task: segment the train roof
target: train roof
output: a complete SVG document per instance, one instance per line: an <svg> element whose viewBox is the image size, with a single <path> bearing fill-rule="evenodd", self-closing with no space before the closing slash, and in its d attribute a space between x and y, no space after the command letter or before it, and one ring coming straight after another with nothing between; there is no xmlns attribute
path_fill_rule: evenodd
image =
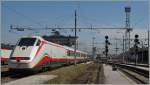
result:
<svg viewBox="0 0 150 85"><path fill-rule="evenodd" d="M70 47L61 45L48 41L43 38L39 36L26 36L22 38L32 37L33 38L37 38L46 42L53 45L61 47L65 49L74 51L74 49ZM88 53L82 51L76 50L76 52L78 52L86 54Z"/></svg>
<svg viewBox="0 0 150 85"><path fill-rule="evenodd" d="M66 49L74 51L74 49L70 47L66 46L64 46ZM88 53L78 50L75 51L78 52L86 54Z"/></svg>

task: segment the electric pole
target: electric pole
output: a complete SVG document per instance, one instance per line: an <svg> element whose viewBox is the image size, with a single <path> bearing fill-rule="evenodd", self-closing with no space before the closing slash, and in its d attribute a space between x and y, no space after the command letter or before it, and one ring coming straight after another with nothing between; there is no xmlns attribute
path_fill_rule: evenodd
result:
<svg viewBox="0 0 150 85"><path fill-rule="evenodd" d="M123 36L123 64L125 59L124 56L124 34Z"/></svg>
<svg viewBox="0 0 150 85"><path fill-rule="evenodd" d="M115 47L116 51L116 55L117 57L117 53L119 48L117 46L117 38L116 40L116 49Z"/></svg>
<svg viewBox="0 0 150 85"><path fill-rule="evenodd" d="M96 52L96 47L94 45L95 37L93 37L92 40L92 60L96 59L95 58Z"/></svg>
<svg viewBox="0 0 150 85"><path fill-rule="evenodd" d="M149 28L148 31L148 56L149 54L149 48L150 50L149 45Z"/></svg>
<svg viewBox="0 0 150 85"><path fill-rule="evenodd" d="M77 20L76 16L77 18L76 9L75 11L75 40L74 53L74 59L75 57L74 63L76 66L76 47L77 49L76 42L77 37L76 34L76 30L77 24Z"/></svg>

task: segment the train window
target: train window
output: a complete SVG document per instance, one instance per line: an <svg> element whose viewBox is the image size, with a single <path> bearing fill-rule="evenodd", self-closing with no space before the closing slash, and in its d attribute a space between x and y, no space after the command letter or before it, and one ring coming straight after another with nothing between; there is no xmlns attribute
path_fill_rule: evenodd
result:
<svg viewBox="0 0 150 85"><path fill-rule="evenodd" d="M70 51L70 56L74 56L74 52L72 51Z"/></svg>
<svg viewBox="0 0 150 85"><path fill-rule="evenodd" d="M76 53L77 57L80 57L80 53Z"/></svg>
<svg viewBox="0 0 150 85"><path fill-rule="evenodd" d="M70 56L73 56L73 54L71 50L70 52Z"/></svg>
<svg viewBox="0 0 150 85"><path fill-rule="evenodd" d="M67 55L70 56L71 52L70 54L70 51L67 51Z"/></svg>
<svg viewBox="0 0 150 85"><path fill-rule="evenodd" d="M36 38L21 38L20 42L19 42L18 46L33 46L36 40Z"/></svg>
<svg viewBox="0 0 150 85"><path fill-rule="evenodd" d="M37 46L39 46L41 42L39 39L36 45Z"/></svg>
<svg viewBox="0 0 150 85"><path fill-rule="evenodd" d="M80 54L76 53L76 56L79 57L79 55Z"/></svg>

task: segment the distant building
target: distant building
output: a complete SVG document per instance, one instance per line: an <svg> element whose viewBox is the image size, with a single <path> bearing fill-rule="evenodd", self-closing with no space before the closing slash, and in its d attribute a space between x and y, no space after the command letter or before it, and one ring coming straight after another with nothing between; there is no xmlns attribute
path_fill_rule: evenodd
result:
<svg viewBox="0 0 150 85"><path fill-rule="evenodd" d="M138 56L138 63L142 63L147 64L149 63L148 48L149 47L144 47L142 48L138 48L138 54L137 52ZM135 47L134 49L133 47L129 49L131 50L124 53L125 54L121 53L118 57L118 58L123 59L123 54L126 61L127 60L129 62L135 62L135 53L136 55L135 51Z"/></svg>
<svg viewBox="0 0 150 85"><path fill-rule="evenodd" d="M53 35L47 36L43 35L45 36L42 36L45 40L55 43L62 45L65 45L71 47L69 46L75 45L75 39L79 38L78 37L76 38L73 36L69 36L71 35L67 36L61 35L58 31L54 31L56 32L53 32Z"/></svg>
<svg viewBox="0 0 150 85"><path fill-rule="evenodd" d="M144 48L139 48L138 51L138 63L143 63L148 64L149 62L148 49L148 47L142 47ZM130 53L131 55L135 55L135 53L134 48L132 48ZM131 58L132 60L134 59L132 58Z"/></svg>
<svg viewBox="0 0 150 85"><path fill-rule="evenodd" d="M8 49L12 50L13 49L15 45L13 45L1 43L1 48L4 49Z"/></svg>

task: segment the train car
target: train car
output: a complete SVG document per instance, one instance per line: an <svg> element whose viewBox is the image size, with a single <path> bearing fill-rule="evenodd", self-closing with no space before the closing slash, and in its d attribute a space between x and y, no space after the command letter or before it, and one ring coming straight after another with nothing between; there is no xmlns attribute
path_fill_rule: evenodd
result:
<svg viewBox="0 0 150 85"><path fill-rule="evenodd" d="M8 49L2 49L1 47L0 53L1 61L1 65L7 65L8 64L8 60L10 56L12 50Z"/></svg>
<svg viewBox="0 0 150 85"><path fill-rule="evenodd" d="M10 57L8 64L10 69L20 69L34 70L38 70L44 68L50 67L52 66L56 66L60 65L73 63L74 59L74 49L70 48L71 47L64 46L47 41L42 38L43 37L37 36L32 36L30 37L24 37L19 40L11 54ZM82 62L84 62L87 58L87 53L77 50L76 53L76 59L77 63Z"/></svg>

